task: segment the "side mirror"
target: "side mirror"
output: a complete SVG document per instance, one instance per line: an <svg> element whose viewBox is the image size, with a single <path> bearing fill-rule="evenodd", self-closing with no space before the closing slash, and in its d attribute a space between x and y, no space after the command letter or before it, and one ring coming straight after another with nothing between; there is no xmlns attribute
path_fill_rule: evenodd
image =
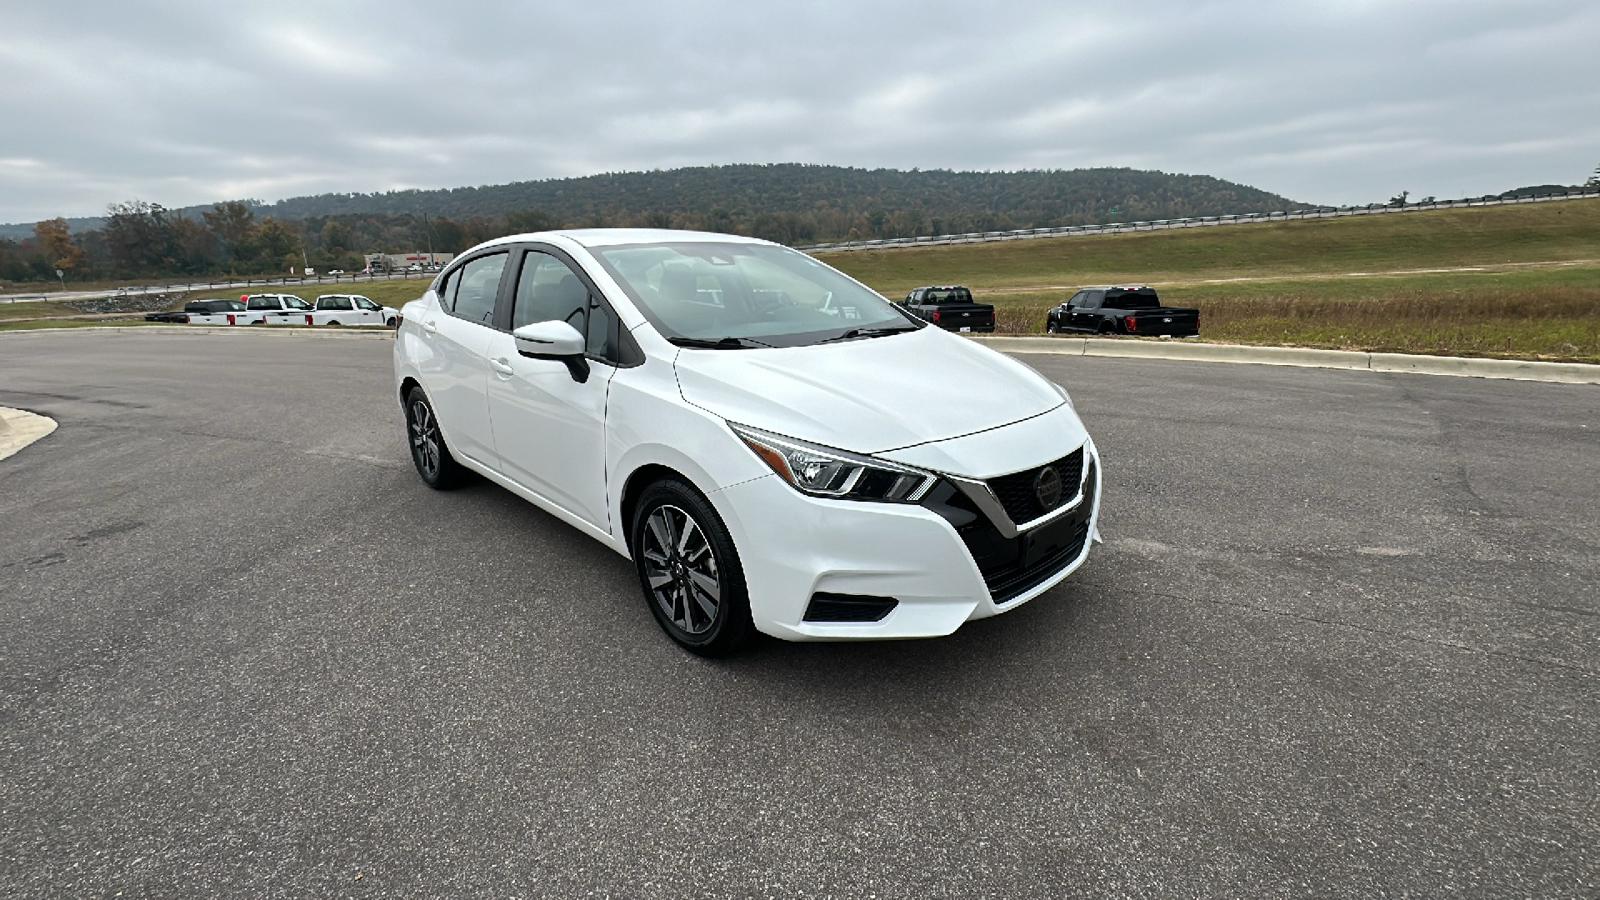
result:
<svg viewBox="0 0 1600 900"><path fill-rule="evenodd" d="M558 360L565 363L574 380L580 383L587 382L590 369L586 356L586 341L583 335L567 322L555 320L528 324L516 329L512 333L518 353L525 357L537 359Z"/></svg>

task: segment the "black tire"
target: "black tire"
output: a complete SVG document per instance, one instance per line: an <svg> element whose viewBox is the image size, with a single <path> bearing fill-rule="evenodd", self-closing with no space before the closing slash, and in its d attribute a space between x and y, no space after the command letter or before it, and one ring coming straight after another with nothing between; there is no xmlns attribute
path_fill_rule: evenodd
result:
<svg viewBox="0 0 1600 900"><path fill-rule="evenodd" d="M1046 332L1050 334L1056 334L1060 332L1057 324L1052 318L1047 320Z"/></svg>
<svg viewBox="0 0 1600 900"><path fill-rule="evenodd" d="M398 327L398 317L389 317L386 322L386 326L392 329Z"/></svg>
<svg viewBox="0 0 1600 900"><path fill-rule="evenodd" d="M439 429L437 417L427 397L420 387L415 387L406 395L405 412L408 439L414 464L424 483L437 490L449 490L460 486L470 480L471 472L454 460Z"/></svg>
<svg viewBox="0 0 1600 900"><path fill-rule="evenodd" d="M1111 334L1115 333L1114 326L1109 322L1104 322L1104 321L1099 324L1098 333L1103 334Z"/></svg>
<svg viewBox="0 0 1600 900"><path fill-rule="evenodd" d="M340 325L339 321L333 320L335 321L329 321L326 325L334 327L339 327Z"/></svg>
<svg viewBox="0 0 1600 900"><path fill-rule="evenodd" d="M645 602L664 631L683 648L705 657L723 657L740 649L754 634L745 581L736 549L723 521L707 499L694 487L673 477L655 482L645 489L635 508L629 532L629 548L635 562Z"/></svg>

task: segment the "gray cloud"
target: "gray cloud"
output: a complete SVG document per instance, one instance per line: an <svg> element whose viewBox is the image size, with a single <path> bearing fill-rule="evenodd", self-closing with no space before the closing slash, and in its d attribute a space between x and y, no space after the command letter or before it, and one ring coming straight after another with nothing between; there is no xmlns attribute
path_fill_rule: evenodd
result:
<svg viewBox="0 0 1600 900"><path fill-rule="evenodd" d="M583 4L240 2L76 2L8 10L0 51L0 221L102 213L107 202L137 197L176 206L231 198L468 185L708 163L793 161L904 168L1013 169L1121 165L1217 175L1311 202L1368 202L1399 192L1459 197L1534 183L1580 181L1600 160L1600 8L1584 0L1257 2L636 3Z"/></svg>

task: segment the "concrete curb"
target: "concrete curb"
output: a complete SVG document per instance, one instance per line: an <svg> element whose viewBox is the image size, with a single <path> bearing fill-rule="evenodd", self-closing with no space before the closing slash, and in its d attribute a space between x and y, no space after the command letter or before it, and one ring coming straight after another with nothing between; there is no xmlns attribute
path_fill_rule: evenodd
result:
<svg viewBox="0 0 1600 900"><path fill-rule="evenodd" d="M24 411L0 406L0 460L4 460L53 432L58 427L56 422L49 418Z"/></svg>
<svg viewBox="0 0 1600 900"><path fill-rule="evenodd" d="M1313 367L1581 384L1600 384L1600 365L1368 352L1125 339L1066 337L1012 337L968 334L971 339L1002 352L1158 359Z"/></svg>
<svg viewBox="0 0 1600 900"><path fill-rule="evenodd" d="M151 325L147 326L94 326L59 328L18 329L0 332L0 338L15 335L31 335L72 333L123 334L154 333L196 335L259 335L270 334L322 338L391 340L395 334L392 329L368 326L359 330L355 328L259 326L221 326Z"/></svg>

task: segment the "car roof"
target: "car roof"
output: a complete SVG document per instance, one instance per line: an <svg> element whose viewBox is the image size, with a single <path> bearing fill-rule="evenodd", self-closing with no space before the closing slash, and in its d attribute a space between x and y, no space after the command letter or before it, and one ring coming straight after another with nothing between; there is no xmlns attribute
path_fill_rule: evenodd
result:
<svg viewBox="0 0 1600 900"><path fill-rule="evenodd" d="M1120 285L1094 285L1081 287L1076 290L1121 290L1125 291L1154 290L1154 288L1148 285L1118 284Z"/></svg>
<svg viewBox="0 0 1600 900"><path fill-rule="evenodd" d="M585 248L594 248L633 244L686 243L694 242L741 243L771 245L771 242L749 237L709 232L665 229L614 228L587 228L583 229L563 229L506 236L477 246L482 247L541 240L564 239Z"/></svg>

